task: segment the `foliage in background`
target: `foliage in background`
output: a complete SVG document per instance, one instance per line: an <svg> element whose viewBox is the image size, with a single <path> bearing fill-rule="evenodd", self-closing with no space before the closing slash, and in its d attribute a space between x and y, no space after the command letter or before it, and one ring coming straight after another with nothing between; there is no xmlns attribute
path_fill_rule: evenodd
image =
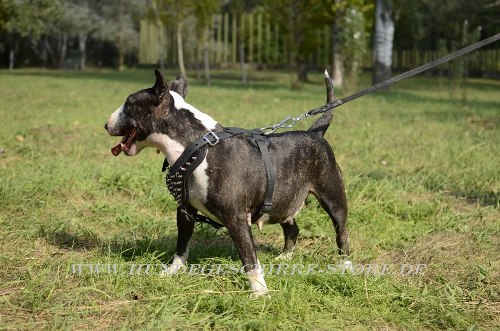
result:
<svg viewBox="0 0 500 331"><path fill-rule="evenodd" d="M158 65L178 65L181 72L194 67L200 68L202 57L207 84L209 80L209 66L228 66L227 61L215 63L210 54L211 50L222 47L214 41L224 29L224 34L229 34L230 43L238 45L224 46L236 53L228 65L240 64L243 83L249 62L261 66L293 69L296 74L291 85L297 85L299 81L306 81L308 72L334 64L337 69L345 59L349 76L356 78L359 60L366 52L365 43L373 46L373 1L359 0L325 0L291 1L244 0L191 2L164 0L115 0L109 1L87 0L43 0L30 2L11 0L4 0L0 5L0 53L5 65L10 61L10 66L14 67L14 54L18 54L20 66L41 65L51 67L77 68L84 69L88 60L92 66L111 66L121 68L138 64L138 38L141 20L149 13L155 24L161 21L163 31L167 37L176 41L176 45L163 45ZM453 43L461 39L463 23L467 21L469 30L479 32L481 39L499 31L497 18L500 13L500 3L487 0L479 0L475 2L464 0L453 0L442 2L427 0L404 1L394 0L394 14L396 24L394 50L438 50L439 40L446 40L447 49L454 49ZM263 25L251 23L255 16L243 16L249 12L263 14L262 19L271 21L269 27L278 36L266 42L270 52L256 63L252 50L261 46L262 37L255 38L257 28L261 35L269 32L262 30ZM215 13L236 13L227 27L211 15ZM349 18L347 8L357 8L364 14ZM488 70L498 72L498 67L489 63ZM335 77L342 75L341 71L331 70ZM365 62L364 67L371 68L373 63ZM174 55L169 57L170 62L164 63L167 54ZM184 63L187 52L191 57ZM360 31L362 38L355 38Z"/></svg>
<svg viewBox="0 0 500 331"><path fill-rule="evenodd" d="M0 30L7 35L9 51L9 68L14 69L15 55L17 50L19 39L29 37L31 42L36 42L47 29L47 21L53 18L58 18L60 14L59 7L61 3L59 0L42 0L33 2L14 0L3 0L0 4Z"/></svg>

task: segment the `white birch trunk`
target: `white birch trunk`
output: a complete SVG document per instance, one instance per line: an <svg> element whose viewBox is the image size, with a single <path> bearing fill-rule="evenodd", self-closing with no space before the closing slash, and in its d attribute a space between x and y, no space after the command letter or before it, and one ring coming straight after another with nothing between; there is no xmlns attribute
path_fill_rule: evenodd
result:
<svg viewBox="0 0 500 331"><path fill-rule="evenodd" d="M374 43L374 60L373 83L377 83L389 78L391 77L391 72L394 31L394 22L392 14L392 1L388 0L376 0L375 26Z"/></svg>

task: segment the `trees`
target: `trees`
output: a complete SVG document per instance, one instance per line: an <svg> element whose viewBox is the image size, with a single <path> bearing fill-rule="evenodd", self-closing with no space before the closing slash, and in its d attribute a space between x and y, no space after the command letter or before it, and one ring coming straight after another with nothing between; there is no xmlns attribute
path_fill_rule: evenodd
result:
<svg viewBox="0 0 500 331"><path fill-rule="evenodd" d="M192 2L168 0L4 0L0 2L0 58L9 59L9 66L13 69L15 61L25 64L59 67L85 68L87 60L123 68L127 61L136 64L140 21L148 8L150 22L142 21L144 41L141 50L148 49L147 53L159 52L160 65L177 63L181 72L185 73L185 65L195 64L200 78L204 68L206 83L210 84L210 67L213 63L227 64L228 60L239 61L242 81L247 82L247 63L255 59L258 66L285 66L293 71L292 86L297 87L301 81L307 80L307 71L332 64L332 73L337 88L343 81L349 86L358 75L362 60L366 61L367 44L373 42L375 59L374 64L374 83L390 76L392 50L390 44L393 36L393 48L406 51L397 53L394 63L402 68L433 56L432 54L416 54L421 50L448 52L464 45L465 40L488 36L498 32L499 4L492 0L452 0L437 2L433 0L300 0L209 0ZM145 33L152 21L158 26L154 33ZM153 57L140 57L146 61L152 61ZM453 69L451 64L446 66L447 73ZM496 66L488 64L489 71ZM373 40L367 37L373 33Z"/></svg>
<svg viewBox="0 0 500 331"><path fill-rule="evenodd" d="M0 4L0 22L8 36L9 40L9 69L12 70L15 64L15 56L18 40L22 37L31 36L32 42L36 42L47 28L46 22L49 18L53 18L60 15L59 8L60 0L41 0L33 2L10 0L3 0Z"/></svg>
<svg viewBox="0 0 500 331"><path fill-rule="evenodd" d="M99 2L94 14L102 18L101 23L97 25L97 29L94 36L98 39L112 43L116 47L117 53L117 61L116 65L119 70L123 69L125 65L125 56L137 50L138 40L138 30L139 20L144 14L147 7L146 0L112 0L114 1Z"/></svg>
<svg viewBox="0 0 500 331"><path fill-rule="evenodd" d="M211 33L210 24L212 21L212 16L217 13L220 8L220 0L207 0L202 2L196 1L192 4L193 8L192 12L196 19L196 38L198 41L198 45L202 45L203 60L206 84L211 86L210 72L209 53L208 34ZM199 60L199 49L197 58L199 62Z"/></svg>
<svg viewBox="0 0 500 331"><path fill-rule="evenodd" d="M177 48L178 62L180 73L187 78L184 62L183 40L182 39L184 22L190 14L192 3L188 3L183 1L167 0L153 0L153 5L152 5L154 17L165 25L173 25L175 28L176 34Z"/></svg>
<svg viewBox="0 0 500 331"><path fill-rule="evenodd" d="M287 36L288 56L288 62L293 69L296 75L292 77L291 84L292 88L299 88L299 82L307 81L307 58L311 51L311 47L314 39L311 34L316 23L314 13L310 8L318 8L308 1L296 0L263 0L264 9L268 12L273 13L272 17L274 21L278 23L281 29Z"/></svg>
<svg viewBox="0 0 500 331"><path fill-rule="evenodd" d="M342 42L340 48L340 53L342 57L343 61L342 61L344 77L344 84L345 90L350 92L355 89L361 72L363 59L367 52L367 39L365 13L370 11L370 5L364 5L364 1L352 2L346 6L342 16L342 34L341 32Z"/></svg>
<svg viewBox="0 0 500 331"><path fill-rule="evenodd" d="M319 15L326 18L332 29L332 69L334 84L337 87L343 87L349 91L355 88L362 68L362 63L367 51L368 28L371 21L366 19L374 8L370 1L360 0L336 0L332 3L331 1L323 0L324 4L318 14Z"/></svg>
<svg viewBox="0 0 500 331"><path fill-rule="evenodd" d="M86 43L89 35L97 31L102 24L103 18L98 15L97 10L97 4L95 0L67 0L60 3L60 15L47 21L47 27L42 37L40 48L41 57L43 65L46 66L49 61L53 67L63 68L65 64L68 40L75 37L78 39L79 61L73 65L81 70L85 69L86 63Z"/></svg>

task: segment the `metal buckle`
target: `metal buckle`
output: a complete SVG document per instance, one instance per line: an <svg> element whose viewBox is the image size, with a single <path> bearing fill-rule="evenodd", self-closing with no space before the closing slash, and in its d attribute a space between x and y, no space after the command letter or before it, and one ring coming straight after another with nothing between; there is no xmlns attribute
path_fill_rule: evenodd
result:
<svg viewBox="0 0 500 331"><path fill-rule="evenodd" d="M219 138L214 132L210 131L203 136L203 139L209 143L211 145L209 146L214 146L219 142ZM213 143L211 139L213 139L215 140Z"/></svg>

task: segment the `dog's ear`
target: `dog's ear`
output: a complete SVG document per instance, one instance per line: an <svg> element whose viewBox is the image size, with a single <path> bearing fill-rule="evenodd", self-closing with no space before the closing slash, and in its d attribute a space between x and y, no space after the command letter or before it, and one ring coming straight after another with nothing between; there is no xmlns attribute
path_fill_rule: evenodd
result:
<svg viewBox="0 0 500 331"><path fill-rule="evenodd" d="M168 89L164 81L164 79L161 73L158 69L155 69L155 73L156 79L155 84L152 89L160 102L161 102L166 95L168 91Z"/></svg>
<svg viewBox="0 0 500 331"><path fill-rule="evenodd" d="M176 92L184 98L186 97L188 90L188 83L187 79L183 76L182 75L178 75L174 81L170 82L169 86L171 90Z"/></svg>

